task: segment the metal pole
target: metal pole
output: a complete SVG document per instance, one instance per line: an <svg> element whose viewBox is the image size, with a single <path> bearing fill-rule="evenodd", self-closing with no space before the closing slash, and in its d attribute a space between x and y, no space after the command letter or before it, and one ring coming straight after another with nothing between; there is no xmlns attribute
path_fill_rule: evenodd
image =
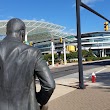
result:
<svg viewBox="0 0 110 110"><path fill-rule="evenodd" d="M102 57L105 57L104 46L102 42Z"/></svg>
<svg viewBox="0 0 110 110"><path fill-rule="evenodd" d="M81 0L76 0L76 11L77 25L77 33L78 43L77 41L78 45L78 63L79 77L79 89L84 89L85 88L83 78L83 69L82 60L82 56L81 43L81 34L80 21L80 8Z"/></svg>
<svg viewBox="0 0 110 110"><path fill-rule="evenodd" d="M110 24L110 20L109 20L105 17L100 14L94 10L83 3L82 4L81 0L79 1L81 2L80 5L81 6L86 9L90 11L103 19L109 22Z"/></svg>
<svg viewBox="0 0 110 110"><path fill-rule="evenodd" d="M66 50L65 46L66 48L65 42L65 38L63 43L64 55L64 64L65 66L67 62L66 61Z"/></svg>
<svg viewBox="0 0 110 110"><path fill-rule="evenodd" d="M27 34L28 34L26 30L25 39L26 43L27 41Z"/></svg>
<svg viewBox="0 0 110 110"><path fill-rule="evenodd" d="M54 68L54 49L53 38L51 42L52 52L52 65Z"/></svg>

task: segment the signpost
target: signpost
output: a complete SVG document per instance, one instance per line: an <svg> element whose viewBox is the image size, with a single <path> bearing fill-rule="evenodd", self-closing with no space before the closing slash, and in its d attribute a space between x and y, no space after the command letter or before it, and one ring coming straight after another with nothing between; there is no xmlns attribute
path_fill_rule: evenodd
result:
<svg viewBox="0 0 110 110"><path fill-rule="evenodd" d="M77 39L78 47L78 63L79 77L79 89L84 89L85 88L83 80L83 69L82 60L82 56L81 43L81 34L80 21L80 6L81 0L76 0L76 10L77 24L77 37L78 41Z"/></svg>
<svg viewBox="0 0 110 110"><path fill-rule="evenodd" d="M86 9L90 11L103 19L109 22L110 24L110 20L109 20L105 17L94 10L89 7L83 3L82 4L81 0L76 0L76 11L77 25L77 37L78 41L77 39L78 49L78 65L79 69L78 67L79 71L79 87L80 89L84 89L85 88L83 80L83 72L82 57L81 42L81 33L80 18L80 6L81 6Z"/></svg>

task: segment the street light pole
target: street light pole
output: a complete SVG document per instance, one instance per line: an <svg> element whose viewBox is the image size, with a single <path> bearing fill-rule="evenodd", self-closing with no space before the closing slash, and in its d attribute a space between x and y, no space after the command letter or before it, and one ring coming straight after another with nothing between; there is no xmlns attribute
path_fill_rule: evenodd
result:
<svg viewBox="0 0 110 110"><path fill-rule="evenodd" d="M53 39L52 37L51 44L52 56L52 65L54 68L54 46Z"/></svg>
<svg viewBox="0 0 110 110"><path fill-rule="evenodd" d="M27 34L28 34L26 29L25 38L26 43L27 41Z"/></svg>
<svg viewBox="0 0 110 110"><path fill-rule="evenodd" d="M80 21L80 8L81 0L76 0L76 12L77 26L77 36L78 50L78 63L79 77L79 89L84 89L85 88L83 78L83 69L82 60L82 56L81 43L81 34Z"/></svg>
<svg viewBox="0 0 110 110"><path fill-rule="evenodd" d="M66 49L65 38L63 44L63 50L64 48L63 52L64 50L64 64L65 66L67 62L66 61Z"/></svg>

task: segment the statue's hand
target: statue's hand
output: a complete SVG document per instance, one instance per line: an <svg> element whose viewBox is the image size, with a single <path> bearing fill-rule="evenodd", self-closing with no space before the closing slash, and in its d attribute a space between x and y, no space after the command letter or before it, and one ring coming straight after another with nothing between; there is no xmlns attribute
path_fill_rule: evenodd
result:
<svg viewBox="0 0 110 110"><path fill-rule="evenodd" d="M48 110L48 105L46 104L42 106L41 105L40 110Z"/></svg>

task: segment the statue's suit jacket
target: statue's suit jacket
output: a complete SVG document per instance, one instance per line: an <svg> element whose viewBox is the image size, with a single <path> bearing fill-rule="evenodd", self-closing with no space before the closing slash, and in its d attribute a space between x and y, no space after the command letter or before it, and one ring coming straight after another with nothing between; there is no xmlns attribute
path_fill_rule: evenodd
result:
<svg viewBox="0 0 110 110"><path fill-rule="evenodd" d="M42 105L46 104L51 96L55 88L55 83L51 73L46 63L43 59L40 51L36 48L24 44L16 38L12 37L5 37L5 39L4 40L0 42L0 110L39 110L39 106L38 103ZM37 76L40 82L41 88L41 90L37 93L36 94L35 87L35 81L34 77Z"/></svg>

